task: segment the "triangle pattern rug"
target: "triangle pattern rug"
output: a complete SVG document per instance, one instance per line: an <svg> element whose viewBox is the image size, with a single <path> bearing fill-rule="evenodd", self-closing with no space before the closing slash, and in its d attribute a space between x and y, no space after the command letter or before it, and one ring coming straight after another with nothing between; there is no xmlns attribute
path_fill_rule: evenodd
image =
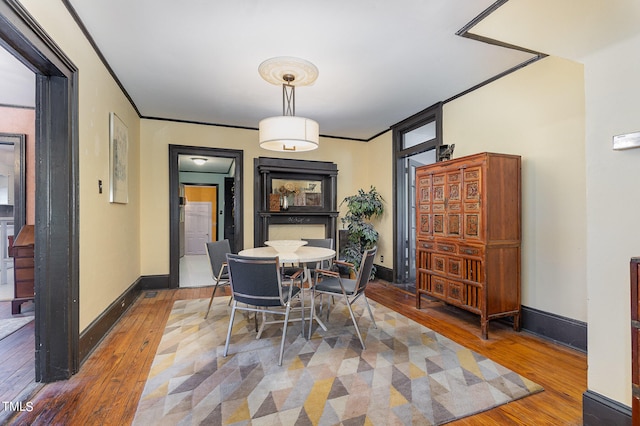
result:
<svg viewBox="0 0 640 426"><path fill-rule="evenodd" d="M374 328L364 306L358 302L354 308L367 349L363 351L344 303L334 304L325 332L315 324L312 337L308 340L301 336L301 322L292 322L288 328L282 367L277 365L282 324L268 325L258 340L253 320L239 310L236 315L228 356L223 356L230 311L226 297L215 299L208 320L204 316L209 299L180 300L175 302L154 360L134 420L133 425L333 425L337 424L404 425L438 425L477 413L541 391L541 387L514 372L379 304L370 302L378 328Z"/></svg>

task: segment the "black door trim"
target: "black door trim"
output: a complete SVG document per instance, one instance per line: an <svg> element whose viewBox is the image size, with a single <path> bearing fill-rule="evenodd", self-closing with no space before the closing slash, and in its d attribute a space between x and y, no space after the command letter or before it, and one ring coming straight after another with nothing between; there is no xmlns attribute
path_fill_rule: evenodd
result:
<svg viewBox="0 0 640 426"><path fill-rule="evenodd" d="M61 50L17 0L0 0L0 44L36 74L36 129L35 260L35 304L36 380L46 382L67 379L79 369L79 278L78 183L78 92L77 69Z"/></svg>

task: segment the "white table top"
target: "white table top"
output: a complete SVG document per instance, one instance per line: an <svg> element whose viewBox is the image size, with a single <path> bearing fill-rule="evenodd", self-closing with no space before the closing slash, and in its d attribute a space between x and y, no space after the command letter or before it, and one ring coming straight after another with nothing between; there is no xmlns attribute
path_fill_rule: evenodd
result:
<svg viewBox="0 0 640 426"><path fill-rule="evenodd" d="M299 248L293 253L279 253L272 247L267 246L242 250L238 254L243 256L256 257L270 257L279 256L279 261L282 263L302 263L317 262L327 260L334 258L336 254L335 250L325 248L308 246L303 246Z"/></svg>

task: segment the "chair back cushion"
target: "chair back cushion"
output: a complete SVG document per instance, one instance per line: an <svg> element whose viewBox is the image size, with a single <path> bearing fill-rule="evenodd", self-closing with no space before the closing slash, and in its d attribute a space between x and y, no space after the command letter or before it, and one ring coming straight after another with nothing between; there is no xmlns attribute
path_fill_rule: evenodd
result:
<svg viewBox="0 0 640 426"><path fill-rule="evenodd" d="M206 247L209 258L213 276L216 277L220 270L222 266L227 260L226 255L231 252L230 248L229 239L223 239L225 240L210 242L206 243Z"/></svg>
<svg viewBox="0 0 640 426"><path fill-rule="evenodd" d="M233 298L239 302L245 303L254 306L280 306L284 304L279 271L279 262L278 257L250 257L231 254L227 254L227 258Z"/></svg>
<svg viewBox="0 0 640 426"><path fill-rule="evenodd" d="M323 239L302 239L303 241L307 241L308 246L325 248L332 249L333 249L334 245L334 240L331 238L325 238Z"/></svg>
<svg viewBox="0 0 640 426"><path fill-rule="evenodd" d="M361 263L357 273L356 282L356 288L355 292L358 293L364 291L371 275L371 270L372 270L375 257L377 250L377 246L367 250L363 254Z"/></svg>
<svg viewBox="0 0 640 426"><path fill-rule="evenodd" d="M307 241L307 246L325 248L330 249L334 249L334 238L325 238L323 239L303 239L303 241ZM328 268L331 264L331 260L327 260L322 262L320 266L322 268ZM317 265L316 261L311 263L307 264L308 269L315 270Z"/></svg>

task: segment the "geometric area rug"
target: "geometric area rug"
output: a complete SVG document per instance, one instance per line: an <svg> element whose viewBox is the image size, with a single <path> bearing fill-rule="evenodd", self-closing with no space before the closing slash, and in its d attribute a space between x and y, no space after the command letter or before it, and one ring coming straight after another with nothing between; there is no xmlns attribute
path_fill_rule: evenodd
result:
<svg viewBox="0 0 640 426"><path fill-rule="evenodd" d="M333 306L325 332L315 324L312 337L307 340L301 334L301 322L292 322L288 329L282 366L277 365L282 324L267 325L260 339L256 339L255 322L239 312L236 316L227 358L223 356L230 311L227 297L215 298L208 320L204 316L209 299L181 300L175 302L151 368L134 420L135 425L438 425L481 412L540 391L541 386L423 326L375 302L369 301L378 327L374 328L364 306L359 302L353 307L367 348L362 350L345 305L338 302Z"/></svg>

